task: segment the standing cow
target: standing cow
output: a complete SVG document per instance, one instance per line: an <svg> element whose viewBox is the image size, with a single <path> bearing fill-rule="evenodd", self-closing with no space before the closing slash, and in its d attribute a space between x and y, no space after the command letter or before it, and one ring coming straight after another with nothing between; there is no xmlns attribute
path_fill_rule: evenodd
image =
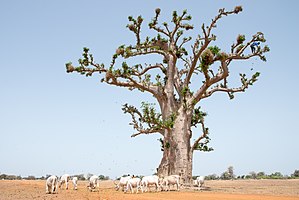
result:
<svg viewBox="0 0 299 200"><path fill-rule="evenodd" d="M119 181L117 185L114 181L115 187L115 189L118 191L121 187L123 192L124 191L124 187L128 186L127 185L128 180L132 178L130 175L126 175L128 176L122 176Z"/></svg>
<svg viewBox="0 0 299 200"><path fill-rule="evenodd" d="M203 187L205 177L203 176L199 176L195 179L197 180L194 180L194 185L200 188L198 189L201 189L202 185Z"/></svg>
<svg viewBox="0 0 299 200"><path fill-rule="evenodd" d="M125 194L129 189L131 192L132 193L134 193L134 188L136 188L136 193L138 193L138 190L141 189L143 193L143 189L141 187L141 179L137 177L133 177L127 181L127 185L125 191L124 190Z"/></svg>
<svg viewBox="0 0 299 200"><path fill-rule="evenodd" d="M65 174L61 176L59 182L59 187L60 189L62 185L65 184L65 189L68 190L68 183L70 179L70 175L69 174Z"/></svg>
<svg viewBox="0 0 299 200"><path fill-rule="evenodd" d="M52 175L53 176L48 177L46 181L46 192L47 194L51 194L51 193L53 194L57 189L58 178L56 176Z"/></svg>
<svg viewBox="0 0 299 200"><path fill-rule="evenodd" d="M159 181L159 177L157 175L153 175L151 176L145 176L142 178L141 185L143 189L144 192L147 192L148 191L148 187L152 185L154 185L156 189L157 192L159 187L160 189Z"/></svg>
<svg viewBox="0 0 299 200"><path fill-rule="evenodd" d="M181 190L180 189L180 176L178 175L169 175L171 176L166 176L162 178L161 177L159 181L161 185L161 189L166 191L170 190L170 185L176 185L177 187L177 191Z"/></svg>

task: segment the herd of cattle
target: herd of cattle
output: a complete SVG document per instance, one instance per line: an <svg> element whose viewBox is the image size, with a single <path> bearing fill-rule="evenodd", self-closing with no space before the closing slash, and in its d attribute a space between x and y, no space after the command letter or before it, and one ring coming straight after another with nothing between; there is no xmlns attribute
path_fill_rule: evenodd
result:
<svg viewBox="0 0 299 200"><path fill-rule="evenodd" d="M143 192L147 192L150 186L154 186L156 191L166 191L170 190L170 186L176 186L176 190L179 191L180 189L180 175L174 175L166 176L161 178L156 175L149 176L145 176L142 178L137 177L128 175L129 176L124 176L120 178L118 182L114 181L116 191L117 190L122 189L125 193L129 191L134 194L134 188L136 188L136 194L140 189L142 193ZM67 174L65 174L59 178L59 180L57 176L53 175L47 178L46 183L46 193L50 194L51 193L55 193L57 190L57 185L60 189L65 183L65 189L68 190L69 181L71 181L73 185L73 189L77 191L77 187L78 177L73 177ZM94 175L89 178L89 181L87 187L91 192L99 188L100 182L98 175ZM193 180L193 185L201 188L204 182L204 176L200 176Z"/></svg>

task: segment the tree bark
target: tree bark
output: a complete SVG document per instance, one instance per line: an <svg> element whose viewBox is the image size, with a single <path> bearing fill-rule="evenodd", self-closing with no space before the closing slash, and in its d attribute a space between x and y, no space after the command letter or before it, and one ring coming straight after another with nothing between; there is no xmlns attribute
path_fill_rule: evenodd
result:
<svg viewBox="0 0 299 200"><path fill-rule="evenodd" d="M181 175L182 181L186 184L190 184L192 179L192 166L193 152L191 149L190 141L191 135L191 115L186 112L183 107L178 110L177 116L175 120L174 125L172 129L166 131L164 135L164 150L162 159L160 164L158 168L158 176L177 175Z"/></svg>

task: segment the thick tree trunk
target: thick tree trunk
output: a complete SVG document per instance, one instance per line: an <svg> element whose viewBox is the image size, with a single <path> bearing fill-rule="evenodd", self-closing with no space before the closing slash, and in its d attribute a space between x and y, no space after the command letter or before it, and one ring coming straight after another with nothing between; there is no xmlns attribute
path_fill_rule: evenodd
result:
<svg viewBox="0 0 299 200"><path fill-rule="evenodd" d="M158 175L164 176L169 175L180 175L184 183L187 184L191 183L192 177L192 163L193 153L191 149L190 143L191 133L190 129L191 123L191 117L183 109L179 109L173 128L165 133L164 142L164 148L163 157L160 164L158 168Z"/></svg>

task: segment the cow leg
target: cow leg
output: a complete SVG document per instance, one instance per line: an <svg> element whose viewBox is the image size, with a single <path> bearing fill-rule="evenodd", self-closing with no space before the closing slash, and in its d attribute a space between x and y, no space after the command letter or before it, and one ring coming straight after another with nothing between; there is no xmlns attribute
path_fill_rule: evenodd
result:
<svg viewBox="0 0 299 200"><path fill-rule="evenodd" d="M47 194L50 193L49 190L49 185L47 183L46 188L46 192Z"/></svg>

